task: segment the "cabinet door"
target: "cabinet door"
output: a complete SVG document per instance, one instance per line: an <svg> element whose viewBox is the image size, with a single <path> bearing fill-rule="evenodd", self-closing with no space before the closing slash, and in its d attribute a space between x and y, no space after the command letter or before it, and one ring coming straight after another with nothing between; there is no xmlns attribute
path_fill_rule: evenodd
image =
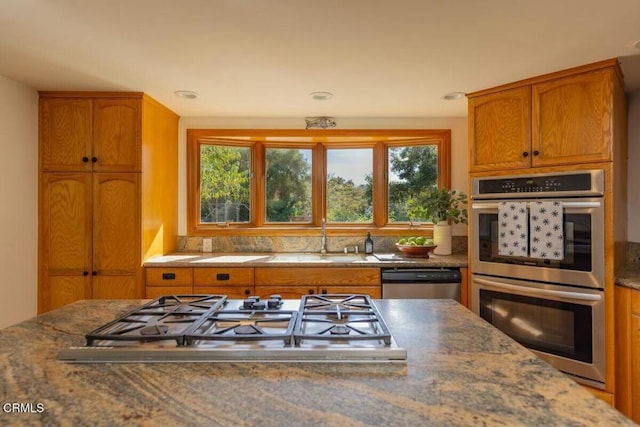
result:
<svg viewBox="0 0 640 427"><path fill-rule="evenodd" d="M291 285L271 286L267 286L255 285L255 294L266 300L271 295L279 295L284 299L298 299L305 295L317 294L318 290L316 286Z"/></svg>
<svg viewBox="0 0 640 427"><path fill-rule="evenodd" d="M377 299L381 298L381 286L320 286L318 289L318 294L324 295L325 294L344 294L348 295L355 294L364 294L368 295L372 298Z"/></svg>
<svg viewBox="0 0 640 427"><path fill-rule="evenodd" d="M41 171L90 171L92 167L90 159L92 150L92 112L91 101L87 99L61 98L41 98L40 103L39 128L40 148L40 161Z"/></svg>
<svg viewBox="0 0 640 427"><path fill-rule="evenodd" d="M91 211L91 173L44 173L41 178L41 196L39 214L39 242L40 271L38 308L39 314L75 301L91 297L91 258L92 254L91 239L92 220Z"/></svg>
<svg viewBox="0 0 640 427"><path fill-rule="evenodd" d="M192 293L199 294L226 295L230 299L244 299L250 296L255 295L255 289L253 285L246 285L244 286L194 286Z"/></svg>
<svg viewBox="0 0 640 427"><path fill-rule="evenodd" d="M554 80L533 86L532 150L534 154L532 161L534 166L542 166L607 161L612 159L613 69L606 69Z"/></svg>
<svg viewBox="0 0 640 427"><path fill-rule="evenodd" d="M98 98L93 101L93 155L97 160L93 167L93 171L108 172L136 172L141 170L141 99L115 98Z"/></svg>
<svg viewBox="0 0 640 427"><path fill-rule="evenodd" d="M640 314L633 314L631 317L631 341L630 345L631 357L631 377L630 381L632 389L631 390L631 403L632 419L640 424Z"/></svg>
<svg viewBox="0 0 640 427"><path fill-rule="evenodd" d="M469 167L470 171L483 171L501 169L517 169L530 167L531 125L531 95L530 86L523 87L471 98L469 100Z"/></svg>
<svg viewBox="0 0 640 427"><path fill-rule="evenodd" d="M140 247L140 176L136 173L93 173L93 180L93 255L94 291L102 295L112 295L121 298L142 298L143 294L140 277L142 273Z"/></svg>

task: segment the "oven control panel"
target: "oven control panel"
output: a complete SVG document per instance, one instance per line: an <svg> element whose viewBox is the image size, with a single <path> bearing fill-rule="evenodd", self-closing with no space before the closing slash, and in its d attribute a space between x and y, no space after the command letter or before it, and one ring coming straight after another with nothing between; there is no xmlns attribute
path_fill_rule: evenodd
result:
<svg viewBox="0 0 640 427"><path fill-rule="evenodd" d="M603 188L603 170L595 171L579 171L570 173L493 177L474 178L472 188L472 196L490 195L495 197L506 196L520 193L529 196L548 195L552 193L559 195L601 195Z"/></svg>

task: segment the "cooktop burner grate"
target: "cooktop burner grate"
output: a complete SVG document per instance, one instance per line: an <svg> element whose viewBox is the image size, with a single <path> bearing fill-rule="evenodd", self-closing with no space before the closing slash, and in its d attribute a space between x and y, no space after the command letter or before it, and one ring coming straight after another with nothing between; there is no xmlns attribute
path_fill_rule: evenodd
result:
<svg viewBox="0 0 640 427"><path fill-rule="evenodd" d="M199 340L205 341L209 340L246 341L282 340L286 345L290 345L297 315L296 311L279 310L275 311L255 310L251 311L243 310L225 310L206 315L204 320L185 337L187 345L192 345Z"/></svg>
<svg viewBox="0 0 640 427"><path fill-rule="evenodd" d="M223 295L166 295L156 299L87 334L86 333L87 346L93 346L95 341L126 341L139 342L175 340L178 345L184 345L186 334L206 319L204 315L216 311L225 304L227 297Z"/></svg>
<svg viewBox="0 0 640 427"><path fill-rule="evenodd" d="M391 345L391 334L383 319L369 295L337 295L310 295L302 297L299 313L294 332L294 339L297 346L304 340L356 341L372 341L379 340L382 345Z"/></svg>

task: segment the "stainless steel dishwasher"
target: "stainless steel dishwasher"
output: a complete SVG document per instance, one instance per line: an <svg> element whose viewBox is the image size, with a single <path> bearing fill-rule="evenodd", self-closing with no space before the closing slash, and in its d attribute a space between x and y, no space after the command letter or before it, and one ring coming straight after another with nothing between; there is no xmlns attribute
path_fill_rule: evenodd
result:
<svg viewBox="0 0 640 427"><path fill-rule="evenodd" d="M381 273L382 279L382 299L453 299L459 302L461 291L461 274L459 270L455 269L433 268L393 268L389 269L382 269Z"/></svg>

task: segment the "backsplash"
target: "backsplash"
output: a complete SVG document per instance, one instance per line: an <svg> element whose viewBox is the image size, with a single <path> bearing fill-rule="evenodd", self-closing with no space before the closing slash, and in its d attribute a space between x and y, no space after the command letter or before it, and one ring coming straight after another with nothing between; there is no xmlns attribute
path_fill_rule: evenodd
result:
<svg viewBox="0 0 640 427"><path fill-rule="evenodd" d="M629 264L640 263L640 243L636 242L628 242L627 255L627 263Z"/></svg>
<svg viewBox="0 0 640 427"><path fill-rule="evenodd" d="M178 252L202 252L202 238L212 238L212 252L312 252L319 252L321 247L321 237L296 236L224 236L218 237L214 236L208 237L178 236ZM364 243L365 237L357 236L327 236L327 252L338 253L344 252L346 246L349 252L353 252L356 245L360 253L364 253ZM400 240L400 236L372 236L374 243L374 252L396 252L394 243ZM467 247L467 236L453 236L452 249L454 253L465 252Z"/></svg>

